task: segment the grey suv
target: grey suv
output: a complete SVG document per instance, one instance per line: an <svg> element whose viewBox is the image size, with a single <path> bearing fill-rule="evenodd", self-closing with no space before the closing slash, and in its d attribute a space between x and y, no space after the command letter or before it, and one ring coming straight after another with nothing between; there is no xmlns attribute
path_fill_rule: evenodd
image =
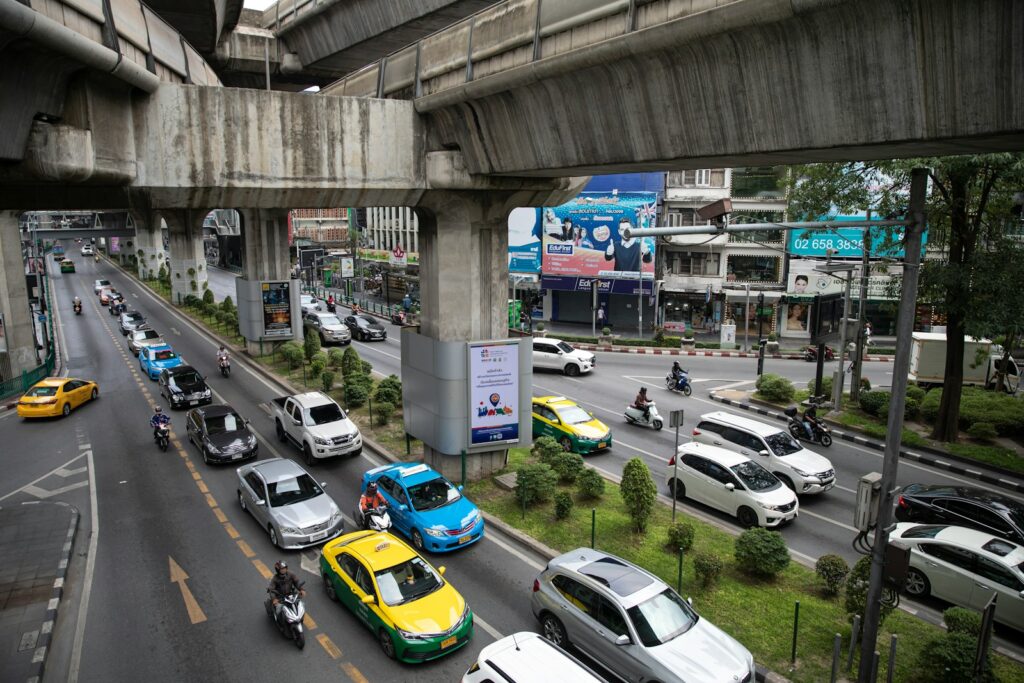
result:
<svg viewBox="0 0 1024 683"><path fill-rule="evenodd" d="M643 683L687 683L722 682L746 683L754 681L754 663L751 653L737 641L701 617L672 588L650 573L618 557L588 548L580 548L554 558L534 582L530 608L541 624L543 634L558 646L571 645L623 679Z"/></svg>

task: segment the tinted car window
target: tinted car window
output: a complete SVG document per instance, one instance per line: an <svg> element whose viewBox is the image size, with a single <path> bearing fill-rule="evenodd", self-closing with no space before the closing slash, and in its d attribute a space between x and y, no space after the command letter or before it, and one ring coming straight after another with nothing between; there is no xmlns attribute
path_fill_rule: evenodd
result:
<svg viewBox="0 0 1024 683"><path fill-rule="evenodd" d="M56 395L59 387L53 386L37 386L31 388L26 394L26 396L33 397L51 397Z"/></svg>
<svg viewBox="0 0 1024 683"><path fill-rule="evenodd" d="M727 440L743 448L748 449L754 452L758 452L763 449L760 440L753 436L739 430L730 427L726 427L721 431L722 436Z"/></svg>
<svg viewBox="0 0 1024 683"><path fill-rule="evenodd" d="M452 484L442 477L436 478L407 488L414 508L419 511L425 511L441 507L460 499L462 494Z"/></svg>
<svg viewBox="0 0 1024 683"><path fill-rule="evenodd" d="M708 462L707 465L707 473L710 477L723 484L731 483L735 484L735 481L729 471L716 463Z"/></svg>
<svg viewBox="0 0 1024 683"><path fill-rule="evenodd" d="M993 512L979 505L965 501L955 500L943 500L936 503L936 507L944 507L948 512L973 522L972 526L980 524L995 530L1002 534L1011 533L1012 529L1006 522Z"/></svg>
<svg viewBox="0 0 1024 683"><path fill-rule="evenodd" d="M777 478L763 467L752 461L746 461L731 468L747 488L753 491L767 491L777 489L781 484Z"/></svg>
<svg viewBox="0 0 1024 683"><path fill-rule="evenodd" d="M628 634L628 630L626 622L619 608L606 598L596 594L596 616L597 621L607 628L616 636Z"/></svg>
<svg viewBox="0 0 1024 683"><path fill-rule="evenodd" d="M568 577L561 575L557 575L552 581L552 583L564 598L586 614L593 616L594 608L594 600L595 594L590 588Z"/></svg>
<svg viewBox="0 0 1024 683"><path fill-rule="evenodd" d="M354 582L357 574L358 566L357 561L350 555L346 553L343 553L338 556L338 563L343 572L349 576Z"/></svg>
<svg viewBox="0 0 1024 683"><path fill-rule="evenodd" d="M323 491L309 475L303 474L296 477L277 481L268 485L269 496L271 507L278 507L298 503L321 495Z"/></svg>
<svg viewBox="0 0 1024 683"><path fill-rule="evenodd" d="M767 437L766 442L771 451L778 456L784 456L802 451L802 447L789 433L780 431Z"/></svg>
<svg viewBox="0 0 1024 683"><path fill-rule="evenodd" d="M707 461L700 457L690 454L684 455L682 460L684 464L698 472L706 474L707 472Z"/></svg>
<svg viewBox="0 0 1024 683"><path fill-rule="evenodd" d="M978 575L991 580L1015 591L1020 591L1024 587L1018 579L1005 568L997 563L984 557L979 556L976 571Z"/></svg>
<svg viewBox="0 0 1024 683"><path fill-rule="evenodd" d="M309 415L312 425L319 425L326 424L345 419L345 416L338 405L334 403L329 403L309 409Z"/></svg>
<svg viewBox="0 0 1024 683"><path fill-rule="evenodd" d="M974 564L975 554L960 548L943 544L933 543L919 545L918 547L925 553L954 565L967 571L974 571Z"/></svg>
<svg viewBox="0 0 1024 683"><path fill-rule="evenodd" d="M698 425L697 429L701 431L705 431L718 434L721 434L724 428L715 423L706 421L701 421Z"/></svg>
<svg viewBox="0 0 1024 683"><path fill-rule="evenodd" d="M686 602L669 588L658 595L628 610L629 617L643 645L651 647L668 642L691 628L698 618Z"/></svg>
<svg viewBox="0 0 1024 683"><path fill-rule="evenodd" d="M206 420L207 434L212 435L221 433L238 431L244 429L244 423L240 416L230 412L229 414L209 417Z"/></svg>

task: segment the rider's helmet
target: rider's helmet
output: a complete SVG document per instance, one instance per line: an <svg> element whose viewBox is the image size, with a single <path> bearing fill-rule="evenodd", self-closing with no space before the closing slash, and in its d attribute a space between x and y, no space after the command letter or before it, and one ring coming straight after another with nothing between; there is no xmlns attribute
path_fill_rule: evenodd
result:
<svg viewBox="0 0 1024 683"><path fill-rule="evenodd" d="M275 572L279 575L283 575L288 571L288 566L285 561L281 560L276 562L274 566L275 568Z"/></svg>
<svg viewBox="0 0 1024 683"><path fill-rule="evenodd" d="M371 496L377 494L377 486L376 482L372 481L367 484L366 493Z"/></svg>
<svg viewBox="0 0 1024 683"><path fill-rule="evenodd" d="M640 394L642 394L646 396L647 390L648 389L644 386L643 385L640 389Z"/></svg>
<svg viewBox="0 0 1024 683"><path fill-rule="evenodd" d="M157 416L158 415L162 414L162 410L161 406L158 405L154 407L154 412Z"/></svg>

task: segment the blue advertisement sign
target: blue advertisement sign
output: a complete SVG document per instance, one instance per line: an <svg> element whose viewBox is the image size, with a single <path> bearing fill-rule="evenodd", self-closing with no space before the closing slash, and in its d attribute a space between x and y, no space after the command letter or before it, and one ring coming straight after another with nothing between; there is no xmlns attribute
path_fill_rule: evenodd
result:
<svg viewBox="0 0 1024 683"><path fill-rule="evenodd" d="M826 257L829 249L833 251L833 256L839 258L860 258L863 253L865 227L852 227L813 231L797 230L788 230L787 252L792 255L814 257ZM869 234L870 258L901 258L905 255L902 244L903 228L872 227ZM864 215L854 216L822 217L818 220L854 221L867 219ZM927 228L922 236L922 248L927 241Z"/></svg>
<svg viewBox="0 0 1024 683"><path fill-rule="evenodd" d="M598 294L623 294L640 295L639 288L642 282L638 280L616 279L604 279L587 277L565 276L553 276L543 275L541 279L541 288L546 289L564 291L591 291L591 282L598 281ZM642 281L643 293L649 296L653 296L653 280L646 279Z"/></svg>
<svg viewBox="0 0 1024 683"><path fill-rule="evenodd" d="M539 274L541 269L541 243L542 239L541 222L541 210L537 208L516 208L511 213L508 219L509 233L509 244L508 251L510 272Z"/></svg>

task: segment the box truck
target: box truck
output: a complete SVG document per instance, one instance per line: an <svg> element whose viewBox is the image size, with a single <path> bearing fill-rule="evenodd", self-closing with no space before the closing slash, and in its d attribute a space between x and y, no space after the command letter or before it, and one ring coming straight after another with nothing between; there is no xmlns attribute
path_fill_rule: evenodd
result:
<svg viewBox="0 0 1024 683"><path fill-rule="evenodd" d="M944 382L947 342L946 333L935 333L913 332L909 374L909 380L923 387L941 386ZM997 369L1003 360L1003 348L989 340L965 337L963 365L963 384L995 388ZM1007 364L1004 387L1008 393L1015 393L1019 385L1019 372L1015 361L1011 357Z"/></svg>

